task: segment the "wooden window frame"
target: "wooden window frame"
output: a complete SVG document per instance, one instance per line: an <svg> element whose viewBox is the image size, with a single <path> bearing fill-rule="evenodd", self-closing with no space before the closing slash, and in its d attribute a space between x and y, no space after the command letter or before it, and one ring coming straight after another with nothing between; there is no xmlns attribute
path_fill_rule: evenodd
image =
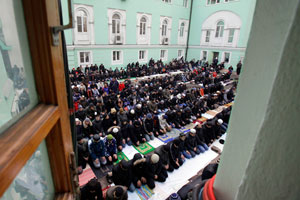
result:
<svg viewBox="0 0 300 200"><path fill-rule="evenodd" d="M23 7L26 24L28 38L33 66L36 87L39 98L39 104L4 132L0 137L0 149L2 153L0 160L0 197L3 195L13 181L44 139L46 139L47 148L49 157L56 196L56 199L72 199L74 190L72 182L70 166L70 155L73 151L72 141L67 100L62 47L62 43L58 46L52 46L52 35L49 27L61 25L58 10L58 3L56 0L48 1L41 1L23 0Z"/></svg>

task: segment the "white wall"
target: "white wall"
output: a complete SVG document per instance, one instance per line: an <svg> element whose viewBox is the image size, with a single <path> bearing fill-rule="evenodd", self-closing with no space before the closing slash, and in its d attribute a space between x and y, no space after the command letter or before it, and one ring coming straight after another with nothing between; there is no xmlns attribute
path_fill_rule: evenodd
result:
<svg viewBox="0 0 300 200"><path fill-rule="evenodd" d="M300 163L299 156L299 122L300 100L299 86L300 82L299 63L299 41L300 28L294 25L300 20L299 0L286 1L276 0L258 0L257 3L244 66L238 89L238 93L233 110L228 131L228 136L221 159L220 165L215 182L214 187L217 199L227 200L238 199L253 199L257 200L264 199L295 199L299 198L300 175L296 165ZM297 19L294 17L297 12Z"/></svg>

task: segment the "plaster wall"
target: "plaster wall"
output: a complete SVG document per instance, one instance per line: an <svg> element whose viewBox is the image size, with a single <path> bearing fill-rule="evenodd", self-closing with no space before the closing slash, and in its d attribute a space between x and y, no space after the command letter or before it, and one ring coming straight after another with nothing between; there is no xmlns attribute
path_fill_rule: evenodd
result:
<svg viewBox="0 0 300 200"><path fill-rule="evenodd" d="M245 59L245 64L240 80L234 107L232 113L228 131L228 136L221 160L214 186L217 199L227 200L238 199L295 199L299 193L298 187L299 183L299 170L295 169L299 160L298 151L299 132L297 125L299 110L299 76L299 37L299 27L294 26L299 18L299 0L288 1L272 0L258 0L256 5L252 28ZM295 16L296 12L298 15L296 20ZM288 12L281 12L283 10Z"/></svg>

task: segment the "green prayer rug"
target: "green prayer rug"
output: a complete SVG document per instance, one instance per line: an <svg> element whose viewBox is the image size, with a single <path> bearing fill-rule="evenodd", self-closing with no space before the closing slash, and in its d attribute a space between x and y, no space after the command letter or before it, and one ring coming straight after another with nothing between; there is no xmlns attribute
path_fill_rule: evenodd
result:
<svg viewBox="0 0 300 200"><path fill-rule="evenodd" d="M134 148L140 153L144 155L148 154L150 152L155 150L156 149L147 142L144 143L142 143L138 146L133 145Z"/></svg>
<svg viewBox="0 0 300 200"><path fill-rule="evenodd" d="M114 162L114 165L118 164L121 160L125 159L127 162L129 160L127 156L121 151L122 152L118 152L117 154L118 158L118 160Z"/></svg>

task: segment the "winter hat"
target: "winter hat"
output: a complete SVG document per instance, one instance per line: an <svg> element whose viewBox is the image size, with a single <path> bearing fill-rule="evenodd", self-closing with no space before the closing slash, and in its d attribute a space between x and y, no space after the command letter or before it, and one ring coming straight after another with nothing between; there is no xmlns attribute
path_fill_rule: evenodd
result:
<svg viewBox="0 0 300 200"><path fill-rule="evenodd" d="M119 131L118 128L113 128L112 132L113 130L113 133L117 133Z"/></svg>
<svg viewBox="0 0 300 200"><path fill-rule="evenodd" d="M110 134L108 135L107 136L107 140L112 140L113 138L114 137Z"/></svg>
<svg viewBox="0 0 300 200"><path fill-rule="evenodd" d="M169 200L181 200L180 196L176 193L172 193L169 198Z"/></svg>
<svg viewBox="0 0 300 200"><path fill-rule="evenodd" d="M89 118L85 118L84 122L85 121L90 122L91 120Z"/></svg>
<svg viewBox="0 0 300 200"><path fill-rule="evenodd" d="M154 165L155 164L159 161L159 156L158 155L154 153L154 154L151 155L151 161Z"/></svg>
<svg viewBox="0 0 300 200"><path fill-rule="evenodd" d="M84 107L81 106L83 105L79 105L78 107L79 109Z"/></svg>
<svg viewBox="0 0 300 200"><path fill-rule="evenodd" d="M146 116L147 119L151 119L152 118L152 114L150 113L149 112Z"/></svg>
<svg viewBox="0 0 300 200"><path fill-rule="evenodd" d="M124 191L122 187L118 186L117 188L116 186L115 193L116 198L117 197L121 197L123 195Z"/></svg>
<svg viewBox="0 0 300 200"><path fill-rule="evenodd" d="M195 135L196 131L195 129L191 129L190 131L193 135L194 133Z"/></svg>
<svg viewBox="0 0 300 200"><path fill-rule="evenodd" d="M100 140L100 136L98 134L94 134L93 139L95 141L99 141Z"/></svg>
<svg viewBox="0 0 300 200"><path fill-rule="evenodd" d="M223 120L221 119L219 119L218 118L217 123L221 125L222 123L223 125Z"/></svg>
<svg viewBox="0 0 300 200"><path fill-rule="evenodd" d="M181 132L179 136L182 137L187 135L183 132Z"/></svg>
<svg viewBox="0 0 300 200"><path fill-rule="evenodd" d="M112 108L111 111L112 114L115 114L116 113L116 109L114 108Z"/></svg>

